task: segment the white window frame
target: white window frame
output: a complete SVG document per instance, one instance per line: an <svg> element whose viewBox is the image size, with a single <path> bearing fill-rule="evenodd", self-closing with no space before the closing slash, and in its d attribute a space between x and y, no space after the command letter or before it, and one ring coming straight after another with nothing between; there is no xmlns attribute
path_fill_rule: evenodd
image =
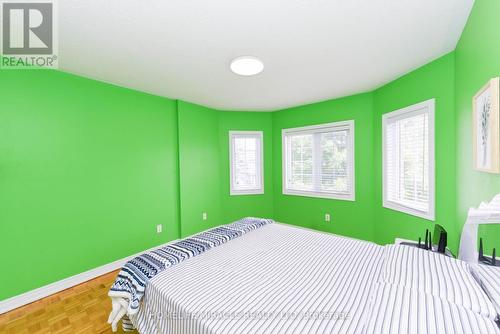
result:
<svg viewBox="0 0 500 334"><path fill-rule="evenodd" d="M282 193L285 195L292 195L319 198L344 200L349 201L355 201L355 133L354 120L347 120L349 121L344 121L301 127L285 129L282 129ZM304 134L311 134L319 132L324 132L325 130L338 131L345 130L349 130L349 134L347 142L347 147L348 151L347 156L348 161L349 185L350 193L330 192L325 192L314 190L310 191L304 190L300 190L288 189L288 166L289 156L288 141L287 139L289 135ZM319 152L314 154L318 156Z"/></svg>
<svg viewBox="0 0 500 334"><path fill-rule="evenodd" d="M429 220L435 221L435 99L431 99L426 101L409 106L383 115L382 118L382 144L383 164L382 169L383 207L401 212ZM428 140L429 164L428 168L429 174L429 211L422 211L388 199L387 190L388 186L387 168L386 135L387 122L394 120L399 120L425 113L428 113L428 129L429 136Z"/></svg>
<svg viewBox="0 0 500 334"><path fill-rule="evenodd" d="M251 195L264 194L264 154L263 135L263 131L229 131L229 152L230 160L229 158L230 168L230 196L241 195ZM258 138L258 142L256 156L256 171L258 180L259 187L254 189L245 189L243 190L234 188L234 168L233 164L234 158L234 145L233 138L237 137L251 137Z"/></svg>

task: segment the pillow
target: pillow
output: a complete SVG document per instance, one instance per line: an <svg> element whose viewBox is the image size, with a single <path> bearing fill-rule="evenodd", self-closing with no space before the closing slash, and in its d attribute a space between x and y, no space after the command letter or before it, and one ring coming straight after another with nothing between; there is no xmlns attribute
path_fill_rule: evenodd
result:
<svg viewBox="0 0 500 334"><path fill-rule="evenodd" d="M400 285L441 298L493 320L497 318L497 312L487 296L472 274L470 266L465 262L437 253L415 247L400 245L388 245L385 249L385 260L382 277L382 282Z"/></svg>
<svg viewBox="0 0 500 334"><path fill-rule="evenodd" d="M369 334L373 333L396 334L402 333L415 334L444 333L467 334L473 333L492 334L499 334L500 330L492 320L466 308L433 295L412 288L386 283L375 283L373 293L369 303L369 312L366 320L364 333Z"/></svg>
<svg viewBox="0 0 500 334"><path fill-rule="evenodd" d="M500 267L490 266L479 264L473 267L474 274L483 289L493 304L499 317L500 317Z"/></svg>

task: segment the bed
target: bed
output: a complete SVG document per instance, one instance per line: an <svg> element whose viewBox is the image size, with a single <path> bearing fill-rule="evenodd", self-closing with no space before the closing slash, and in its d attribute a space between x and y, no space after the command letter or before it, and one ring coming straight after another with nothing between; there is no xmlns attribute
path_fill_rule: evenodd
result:
<svg viewBox="0 0 500 334"><path fill-rule="evenodd" d="M166 333L171 334L324 333L500 333L495 321L497 315L494 305L475 279L466 263L422 250L404 246L381 246L373 243L268 221L218 244L212 243L206 251L196 251L182 260L158 270L148 280L136 308L131 309L124 294L109 292L113 298L114 314L109 320L115 324L120 305L129 307L125 312L131 323L125 321L125 329L135 327L141 334ZM254 224L257 218L248 218L237 226ZM123 281L116 285L119 291Z"/></svg>

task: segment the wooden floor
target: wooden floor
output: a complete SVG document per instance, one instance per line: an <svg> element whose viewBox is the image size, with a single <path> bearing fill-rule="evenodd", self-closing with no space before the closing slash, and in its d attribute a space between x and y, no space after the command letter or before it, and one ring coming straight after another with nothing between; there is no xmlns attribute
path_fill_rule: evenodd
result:
<svg viewBox="0 0 500 334"><path fill-rule="evenodd" d="M0 334L28 334L55 333L59 334L98 333L112 333L111 328L107 321L111 308L111 303L107 293L117 274L116 271L108 274L27 305L4 314L0 315ZM120 327L118 333L123 333Z"/></svg>

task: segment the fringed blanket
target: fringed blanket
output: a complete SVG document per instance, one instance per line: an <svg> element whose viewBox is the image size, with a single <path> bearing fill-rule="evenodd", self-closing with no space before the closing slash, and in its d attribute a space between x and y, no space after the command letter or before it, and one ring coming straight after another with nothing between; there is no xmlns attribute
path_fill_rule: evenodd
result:
<svg viewBox="0 0 500 334"><path fill-rule="evenodd" d="M127 316L138 313L141 300L150 279L167 268L204 252L253 230L265 225L274 222L270 219L265 219L249 217L240 220L228 225L217 227L193 236L143 254L129 261L123 266L110 290L108 294L112 300L112 311L109 317L108 321L112 326L113 331L116 331L119 320L123 317L123 329L127 331L134 329Z"/></svg>

